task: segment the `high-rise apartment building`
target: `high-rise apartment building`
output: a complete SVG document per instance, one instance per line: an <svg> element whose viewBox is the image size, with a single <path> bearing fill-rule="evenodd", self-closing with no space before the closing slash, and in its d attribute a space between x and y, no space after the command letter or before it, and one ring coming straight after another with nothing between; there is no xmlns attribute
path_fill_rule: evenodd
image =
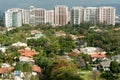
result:
<svg viewBox="0 0 120 80"><path fill-rule="evenodd" d="M71 17L70 23L73 24L79 24L83 22L84 18L84 8L82 7L73 7L71 10L70 16L71 14L70 19Z"/></svg>
<svg viewBox="0 0 120 80"><path fill-rule="evenodd" d="M54 13L55 11L55 25L64 26L62 25L68 24L68 7L63 5L59 5L55 6Z"/></svg>
<svg viewBox="0 0 120 80"><path fill-rule="evenodd" d="M22 9L17 8L13 8L8 10L5 12L5 23L4 23L6 27L10 28L8 27L14 27L14 26L18 27L22 26L22 19L21 15L22 17L21 12Z"/></svg>
<svg viewBox="0 0 120 80"><path fill-rule="evenodd" d="M100 23L104 23L108 24L115 25L115 19L116 9L113 7L99 7L99 21Z"/></svg>
<svg viewBox="0 0 120 80"><path fill-rule="evenodd" d="M45 23L46 19L46 10L41 8L36 8L32 6L30 6L30 17L29 21L30 25L35 26L41 24L45 24L46 22Z"/></svg>
<svg viewBox="0 0 120 80"><path fill-rule="evenodd" d="M45 22L50 24L53 25L54 23L54 10L46 10L46 21Z"/></svg>
<svg viewBox="0 0 120 80"><path fill-rule="evenodd" d="M69 13L68 8L69 7L62 5L58 5L56 6L55 6L54 10L47 10L40 8L35 8L34 6L30 6L30 9L28 10L26 10L18 8L14 8L10 9L5 12L5 26L9 28L9 27L13 27L15 26L19 27L23 25L21 24L30 24L31 26L35 26L40 24L44 24L48 23L52 25L59 26L63 26L69 23L68 22L69 20L71 24L79 24L83 22L90 22L95 24L98 23L105 23L109 25L115 25L115 19L116 9L113 7L85 7L87 8L81 7L73 7L70 11Z"/></svg>
<svg viewBox="0 0 120 80"><path fill-rule="evenodd" d="M99 8L97 7L87 7L85 8L84 9L84 22L89 22L94 23L94 24L99 22Z"/></svg>
<svg viewBox="0 0 120 80"><path fill-rule="evenodd" d="M14 27L18 27L22 26L22 20L21 17L22 19L21 14L20 12L13 12L12 15L12 26Z"/></svg>
<svg viewBox="0 0 120 80"><path fill-rule="evenodd" d="M29 19L30 15L29 14L29 10L22 10L22 24L29 24Z"/></svg>

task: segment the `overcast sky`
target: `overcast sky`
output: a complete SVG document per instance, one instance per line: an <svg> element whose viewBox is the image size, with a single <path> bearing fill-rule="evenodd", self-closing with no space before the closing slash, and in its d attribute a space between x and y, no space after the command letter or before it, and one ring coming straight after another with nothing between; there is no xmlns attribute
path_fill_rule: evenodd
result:
<svg viewBox="0 0 120 80"><path fill-rule="evenodd" d="M111 4L117 3L118 5L120 2L120 0L0 0L0 10L6 10L10 8L26 8L24 9L28 8L30 5L34 5L32 6L48 9L53 9L55 5L66 5L70 7L75 6L94 6L98 5Z"/></svg>

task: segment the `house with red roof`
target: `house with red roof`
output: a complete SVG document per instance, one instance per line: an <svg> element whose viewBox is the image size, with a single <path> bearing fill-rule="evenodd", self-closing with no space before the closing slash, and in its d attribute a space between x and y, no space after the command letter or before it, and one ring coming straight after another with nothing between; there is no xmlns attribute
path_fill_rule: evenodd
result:
<svg viewBox="0 0 120 80"><path fill-rule="evenodd" d="M93 61L97 59L105 59L106 58L106 54L96 53L92 54L90 54L90 58L91 57Z"/></svg>
<svg viewBox="0 0 120 80"><path fill-rule="evenodd" d="M36 51L34 50L29 49L31 48L24 48L26 49L21 49L17 51L22 55L20 56L29 57L30 57L30 58L34 56L36 53Z"/></svg>
<svg viewBox="0 0 120 80"><path fill-rule="evenodd" d="M16 76L15 77L13 73L15 68L13 67L6 67L4 68L0 68L0 73L1 77L0 75L1 78L6 78L7 75L10 74L14 76L15 78ZM40 74L42 71L40 67L36 65L31 65L32 71L32 75L35 75L33 76L37 75L38 72ZM17 76L20 78L21 78L25 75L21 76ZM19 73L22 74L22 72Z"/></svg>

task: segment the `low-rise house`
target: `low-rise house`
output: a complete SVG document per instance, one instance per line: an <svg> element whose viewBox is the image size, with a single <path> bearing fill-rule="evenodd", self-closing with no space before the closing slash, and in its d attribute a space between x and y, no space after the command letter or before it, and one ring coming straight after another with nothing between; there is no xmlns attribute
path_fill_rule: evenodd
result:
<svg viewBox="0 0 120 80"><path fill-rule="evenodd" d="M7 63L3 63L1 66L1 68L11 67L11 65L10 64L6 62Z"/></svg>
<svg viewBox="0 0 120 80"><path fill-rule="evenodd" d="M15 68L13 67L8 67L4 68L0 68L0 74L1 76L0 77L3 78L8 78L8 76L10 80L10 75L14 77L14 80L24 80L21 78L25 77L23 73L24 72L18 71L14 71ZM31 65L32 71L32 75L36 76L39 72L40 75L42 71L40 67L36 65Z"/></svg>
<svg viewBox="0 0 120 80"><path fill-rule="evenodd" d="M100 48L96 47L84 47L86 48L82 48L80 49L83 54L88 54L89 55L97 53L104 54L105 54L107 53Z"/></svg>
<svg viewBox="0 0 120 80"><path fill-rule="evenodd" d="M35 61L34 62L33 58L22 56L19 57L20 62L30 62L34 63Z"/></svg>
<svg viewBox="0 0 120 80"><path fill-rule="evenodd" d="M38 74L41 74L42 71L40 67L36 65L31 65L32 71L28 76L31 77L32 75L35 76ZM24 79L22 79L26 77L24 73L25 73L27 72L18 71L14 71L14 77L17 78L25 80ZM17 79L16 78L16 80L17 80Z"/></svg>
<svg viewBox="0 0 120 80"><path fill-rule="evenodd" d="M102 67L102 69L106 71L106 70L109 71L110 69L109 70L110 64L112 60L108 60L100 62L100 64Z"/></svg>
<svg viewBox="0 0 120 80"><path fill-rule="evenodd" d="M8 75L9 77L10 71L11 73L13 69L14 71L14 67L7 67L3 68L0 68L0 77L2 78L6 78Z"/></svg>
<svg viewBox="0 0 120 80"><path fill-rule="evenodd" d="M0 52L1 50L3 54L4 53L7 51L5 50L9 48L7 47L0 47Z"/></svg>
<svg viewBox="0 0 120 80"><path fill-rule="evenodd" d="M13 43L12 46L13 47L27 47L27 44L26 43L18 42L17 43Z"/></svg>
<svg viewBox="0 0 120 80"><path fill-rule="evenodd" d="M35 36L26 38L26 40L32 39L36 39L40 38L44 36L43 34L35 34Z"/></svg>
<svg viewBox="0 0 120 80"><path fill-rule="evenodd" d="M31 50L30 48L24 48L26 49L21 49L17 51L22 55L20 56L28 57L32 58L35 54L37 54L35 50Z"/></svg>
<svg viewBox="0 0 120 80"><path fill-rule="evenodd" d="M20 62L28 62L32 64L36 61L33 60L33 56L37 54L35 50L31 50L30 48L24 48L26 49L21 49L17 51L19 52L21 56L19 58Z"/></svg>
<svg viewBox="0 0 120 80"><path fill-rule="evenodd" d="M79 36L78 38L82 39L86 37L84 36Z"/></svg>
<svg viewBox="0 0 120 80"><path fill-rule="evenodd" d="M30 31L31 35L40 34L41 34L41 32L37 30L32 30Z"/></svg>
<svg viewBox="0 0 120 80"><path fill-rule="evenodd" d="M120 30L120 28L113 28L112 30L116 31Z"/></svg>
<svg viewBox="0 0 120 80"><path fill-rule="evenodd" d="M97 53L93 53L95 54L90 54L90 56L92 59L92 61L96 61L96 59L101 59L101 60L106 58L106 55L105 54Z"/></svg>
<svg viewBox="0 0 120 80"><path fill-rule="evenodd" d="M96 53L94 54L90 54L90 57L93 58L106 58L106 55L104 54Z"/></svg>
<svg viewBox="0 0 120 80"><path fill-rule="evenodd" d="M32 65L32 71L37 73L41 73L42 71L40 67L36 65Z"/></svg>
<svg viewBox="0 0 120 80"><path fill-rule="evenodd" d="M71 51L78 54L82 52L78 49L74 49Z"/></svg>
<svg viewBox="0 0 120 80"><path fill-rule="evenodd" d="M100 29L96 29L93 31L98 32L102 32L102 30Z"/></svg>
<svg viewBox="0 0 120 80"><path fill-rule="evenodd" d="M116 55L112 57L113 62L115 59L119 64L120 62L120 55Z"/></svg>
<svg viewBox="0 0 120 80"><path fill-rule="evenodd" d="M63 36L67 36L65 35L67 34L62 31L58 31L60 32L55 32L55 35L58 37Z"/></svg>

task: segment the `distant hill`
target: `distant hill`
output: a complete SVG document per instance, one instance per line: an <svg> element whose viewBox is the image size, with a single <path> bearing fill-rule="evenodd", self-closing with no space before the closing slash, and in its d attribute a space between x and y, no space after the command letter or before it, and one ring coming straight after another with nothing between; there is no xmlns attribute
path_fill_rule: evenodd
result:
<svg viewBox="0 0 120 80"><path fill-rule="evenodd" d="M116 14L119 15L120 15L120 4L105 4L103 5L98 5L101 6L112 6L116 8Z"/></svg>

